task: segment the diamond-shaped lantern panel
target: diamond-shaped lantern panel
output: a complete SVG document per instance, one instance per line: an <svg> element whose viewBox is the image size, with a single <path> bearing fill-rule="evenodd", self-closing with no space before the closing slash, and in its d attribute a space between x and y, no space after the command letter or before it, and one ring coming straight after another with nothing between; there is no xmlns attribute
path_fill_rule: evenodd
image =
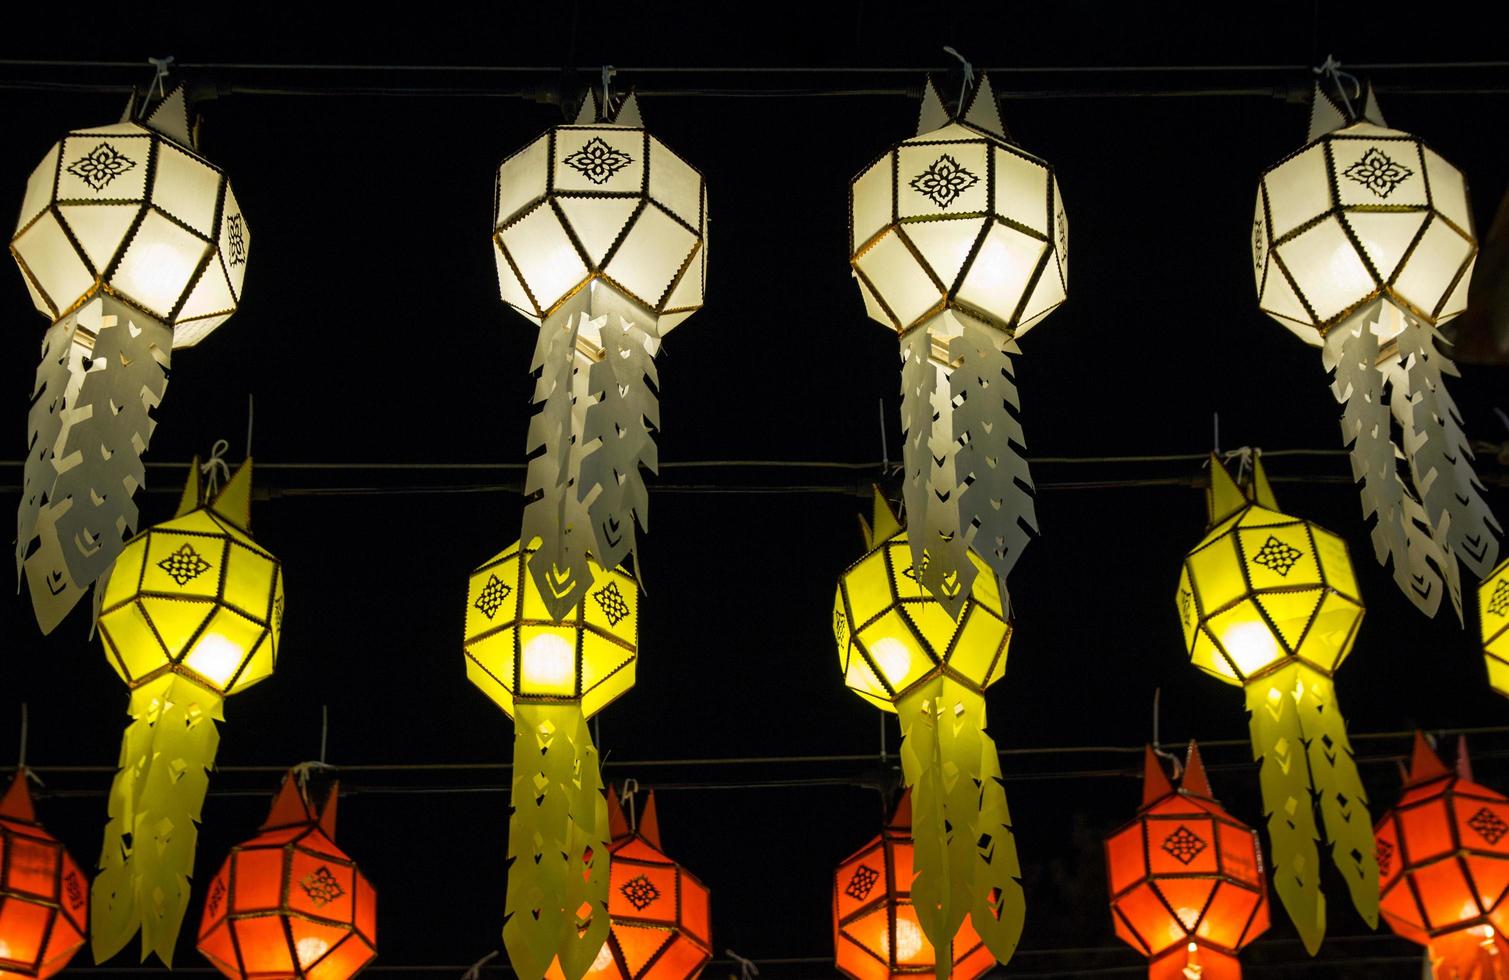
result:
<svg viewBox="0 0 1509 980"><path fill-rule="evenodd" d="M1369 302L1382 298L1428 324L1441 324L1465 310L1472 266L1478 251L1465 179L1460 171L1415 136L1363 119L1321 135L1263 172L1258 191L1252 233L1255 280L1261 308L1311 345L1320 346L1324 334Z"/></svg>
<svg viewBox="0 0 1509 980"><path fill-rule="evenodd" d="M900 526L887 503L876 493L875 526L870 532L870 550L840 576L833 617L834 634L847 686L878 707L892 711L904 694L941 673L980 693L1003 676L1012 628L1003 611L996 579L973 551L967 555L979 572L957 619L922 585L906 530Z"/></svg>
<svg viewBox="0 0 1509 980"><path fill-rule="evenodd" d="M661 336L702 306L705 280L707 216L705 185L701 174L644 129L632 98L606 122L557 126L500 165L495 186L494 243L502 299L529 319L540 322L583 289L602 282L650 317Z"/></svg>
<svg viewBox="0 0 1509 980"><path fill-rule="evenodd" d="M903 333L947 309L1013 336L1021 334L1065 300L1067 285L1067 223L1062 199L1051 165L1008 142L988 82L983 81L970 95L972 102L956 118L895 145L854 179L851 188L851 259L870 317Z"/></svg>
<svg viewBox="0 0 1509 980"><path fill-rule="evenodd" d="M37 822L27 783L27 770L19 768L0 804L0 978L47 978L62 970L86 941L89 917L89 882L64 847Z"/></svg>
<svg viewBox="0 0 1509 980"><path fill-rule="evenodd" d="M1499 693L1509 696L1509 560L1505 560L1479 585L1479 619L1490 685Z"/></svg>
<svg viewBox="0 0 1509 980"><path fill-rule="evenodd" d="M186 124L183 91L180 87L144 120L72 131L50 149L30 177L10 247L38 310L54 321L102 292L135 306L173 328L173 348L196 345L236 310L241 294L251 235L225 172L196 153Z"/></svg>
<svg viewBox="0 0 1509 980"><path fill-rule="evenodd" d="M588 718L634 685L639 591L634 578L618 567L607 572L593 562L590 566L594 579L583 600L561 621L553 620L527 567L529 557L538 547L538 542L517 543L483 564L470 575L464 640L468 677L512 716L515 698L549 703L579 700Z"/></svg>
<svg viewBox="0 0 1509 980"><path fill-rule="evenodd" d="M253 540L248 532L252 466L248 459L213 499L200 504L198 459L194 460L178 515L145 531L127 543L104 586L98 625L110 664L133 690L167 673L179 673L220 694L236 693L270 676L276 664L285 601L281 562Z"/></svg>
<svg viewBox="0 0 1509 980"><path fill-rule="evenodd" d="M207 890L197 949L222 973L237 980L274 977L302 980L347 980L376 957L376 893L350 857L333 842L338 787L332 789L323 811L319 813L303 796L296 773L289 773L258 836L234 847Z"/></svg>
<svg viewBox="0 0 1509 980"><path fill-rule="evenodd" d="M860 980L882 980L934 974L937 969L935 948L925 935L912 902L911 890L914 874L914 847L911 824L910 790L904 794L884 832L840 864L835 875L833 908L836 966L842 975ZM952 976L961 980L973 980L988 973L997 963L966 917L951 944Z"/></svg>

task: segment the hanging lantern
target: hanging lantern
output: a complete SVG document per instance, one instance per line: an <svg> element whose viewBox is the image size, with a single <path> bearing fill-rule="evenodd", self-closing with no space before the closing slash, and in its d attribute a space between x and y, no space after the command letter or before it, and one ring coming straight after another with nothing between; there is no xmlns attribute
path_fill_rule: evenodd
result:
<svg viewBox="0 0 1509 980"><path fill-rule="evenodd" d="M699 976L712 957L708 888L663 853L652 792L636 825L631 827L615 793L609 789L609 809L611 830L609 910L611 923L608 938L587 971L587 976L607 980L687 980ZM558 964L552 964L545 977L560 980L563 976Z"/></svg>
<svg viewBox="0 0 1509 980"><path fill-rule="evenodd" d="M1014 340L1065 300L1067 276L1067 228L1062 200L1050 165L1009 143L988 78L982 77L950 114L930 77L926 86L917 135L891 148L853 180L850 190L851 265L870 317L900 333L901 342L906 512L913 531L913 564L922 571L921 583L956 617L970 595L977 563L964 557L971 549L983 560L1004 599L1007 576L1037 525L1021 427L1014 415L1018 401L1009 354L1018 353Z"/></svg>
<svg viewBox="0 0 1509 980"><path fill-rule="evenodd" d="M464 647L468 677L515 720L505 946L516 973L528 977L542 977L556 957L566 980L578 980L590 970L609 935L609 823L596 750L586 720L634 685L639 587L630 574L589 563L589 591L567 617L555 618L527 566L540 545L517 543L483 564L470 576Z"/></svg>
<svg viewBox="0 0 1509 980"><path fill-rule="evenodd" d="M1149 980L1241 980L1238 952L1268 929L1267 886L1256 832L1231 816L1212 796L1196 744L1191 742L1180 785L1176 791L1150 746L1145 754L1143 804L1135 819L1105 839L1112 916L1117 935L1149 959Z"/></svg>
<svg viewBox="0 0 1509 980"><path fill-rule="evenodd" d="M1354 907L1370 925L1377 925L1377 867L1366 838L1370 829L1367 802L1333 688L1332 676L1351 649L1364 611L1344 541L1314 524L1279 512L1259 457L1253 456L1250 477L1241 488L1213 454L1207 500L1211 524L1204 538L1185 558L1176 596L1186 647L1195 666L1223 681L1245 688L1254 758L1261 761L1260 780L1270 839L1274 882L1280 898L1312 956L1325 933L1325 899L1321 892L1316 811L1318 805L1333 859L1349 887Z"/></svg>
<svg viewBox="0 0 1509 980"><path fill-rule="evenodd" d="M986 733L985 689L1003 676L1012 627L1005 617L994 575L978 575L956 619L922 583L907 534L878 490L874 496L873 526L865 528L870 551L840 576L833 625L847 686L876 706L899 714L903 737L901 757L905 782L910 789L916 877L908 888L921 929L933 947L946 947L970 915L975 929L996 958L1005 963L1015 949L1025 918L1018 862L995 744ZM988 573L984 563L970 551L969 560ZM947 975L947 961L937 965L939 980Z"/></svg>
<svg viewBox="0 0 1509 980"><path fill-rule="evenodd" d="M197 948L221 973L237 980L272 977L294 980L347 980L376 958L376 893L351 858L334 841L338 784L332 787L322 813L309 802L301 790L299 777L292 770L285 779L259 835L233 848L207 889Z"/></svg>
<svg viewBox="0 0 1509 980"><path fill-rule="evenodd" d="M108 660L130 689L130 724L123 739L119 765L109 796L109 817L92 899L92 945L97 963L115 955L140 928L144 956L152 950L169 966L186 909L200 814L219 738L215 723L223 720L222 699L268 677L275 666L284 607L284 590L280 562L249 537L252 461L245 461L224 488L202 500L198 459L192 464L177 515L130 540L103 583L98 625Z"/></svg>
<svg viewBox="0 0 1509 980"><path fill-rule="evenodd" d="M142 460L156 424L150 413L163 399L172 349L196 345L235 311L240 299L250 237L241 210L224 172L200 156L183 85L158 98L134 99L119 124L70 132L47 153L30 178L10 248L38 310L52 322L44 338L32 399L23 493L18 515L17 570L27 581L39 625L49 632L109 567L139 520L133 493L146 482Z"/></svg>
<svg viewBox="0 0 1509 980"><path fill-rule="evenodd" d="M1377 822L1375 834L1381 881L1381 912L1392 930L1402 937L1428 947L1433 976L1439 980L1472 980L1504 977L1509 971L1504 961L1509 957L1509 905L1503 900L1509 879L1509 797L1473 782L1464 742L1460 748L1456 773L1448 771L1418 732L1411 765L1399 802Z"/></svg>
<svg viewBox="0 0 1509 980"><path fill-rule="evenodd" d="M905 791L883 832L840 864L835 875L833 910L836 962L839 973L857 980L883 980L928 974L964 980L985 976L997 962L973 927L972 913L966 914L949 942L950 956L938 964L935 946L921 924L924 913L914 904L915 884L913 880L915 851L912 832L911 791Z"/></svg>
<svg viewBox="0 0 1509 980"><path fill-rule="evenodd" d="M552 619L560 620L582 601L592 583L587 553L603 568L613 568L635 553L635 523L647 527L647 495L640 469L658 467L652 432L660 426L654 358L664 335L702 306L706 268L707 197L702 176L645 130L633 94L615 106L606 94L588 96L574 124L557 126L500 165L495 190L494 250L503 300L541 328L531 370L540 372L533 399L542 406L530 425L528 470L522 539L543 542L530 569Z"/></svg>
<svg viewBox="0 0 1509 980"><path fill-rule="evenodd" d="M1352 100L1334 74L1335 95L1316 84L1307 145L1266 170L1260 180L1252 238L1257 289L1261 308L1322 353L1337 400L1343 405L1342 430L1361 489L1364 516L1377 515L1371 533L1378 561L1391 564L1396 583L1419 609L1434 616L1444 588L1461 616L1458 558L1482 579L1496 561L1500 526L1488 509L1472 467L1472 453L1444 379L1458 370L1437 344L1437 327L1464 311L1477 246L1463 174L1415 136L1386 127L1370 87Z"/></svg>
<svg viewBox="0 0 1509 980"><path fill-rule="evenodd" d="M88 881L65 848L38 823L27 783L28 773L19 767L0 803L0 980L50 977L62 970L82 946L88 933Z"/></svg>
<svg viewBox="0 0 1509 980"><path fill-rule="evenodd" d="M1501 694L1509 697L1509 559L1497 567L1481 584L1478 591L1479 601L1479 619L1490 685Z"/></svg>

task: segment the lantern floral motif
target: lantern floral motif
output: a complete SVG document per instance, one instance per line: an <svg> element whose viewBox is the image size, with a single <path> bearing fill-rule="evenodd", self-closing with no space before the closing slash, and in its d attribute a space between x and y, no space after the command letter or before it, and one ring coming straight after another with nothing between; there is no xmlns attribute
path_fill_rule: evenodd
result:
<svg viewBox="0 0 1509 980"><path fill-rule="evenodd" d="M47 978L61 971L82 947L88 932L88 881L61 843L49 834L37 820L27 783L27 770L19 768L0 803L0 978Z"/></svg>
<svg viewBox="0 0 1509 980"><path fill-rule="evenodd" d="M566 980L579 980L592 968L608 937L610 925L609 820L599 766L587 719L634 685L639 585L621 568L605 569L590 561L588 592L566 617L555 617L528 566L541 544L518 542L473 571L469 583L464 646L468 677L515 720L505 946L515 972L524 977L541 977L556 958Z"/></svg>
<svg viewBox="0 0 1509 980"><path fill-rule="evenodd" d="M1150 746L1145 753L1143 804L1135 819L1105 839L1112 916L1118 936L1149 958L1149 980L1241 980L1237 952L1268 929L1267 883L1256 833L1228 813L1213 797L1196 745L1191 742L1179 787L1175 790Z"/></svg>
<svg viewBox="0 0 1509 980"><path fill-rule="evenodd" d="M1456 773L1448 771L1418 732L1409 771L1399 802L1379 820L1375 829L1376 851L1381 880L1381 910L1385 920L1397 935L1428 947L1432 974L1438 980L1485 980L1505 976L1504 960L1509 954L1509 905L1503 900L1509 881L1509 797L1473 782L1464 744L1460 748Z"/></svg>
<svg viewBox="0 0 1509 980"><path fill-rule="evenodd" d="M613 568L635 553L635 523L647 527L647 496L640 468L658 469L652 432L660 426L654 358L665 334L702 306L706 267L707 195L701 175L645 130L633 94L618 104L591 94L574 124L557 126L500 164L495 189L494 250L503 300L541 328L531 370L539 372L533 399L542 406L531 422L527 443L533 456L527 471L523 539L543 542L530 570L553 619L561 619L583 601L592 582L587 553L603 568Z"/></svg>
<svg viewBox="0 0 1509 980"><path fill-rule="evenodd" d="M905 791L883 832L840 864L835 875L833 914L836 966L842 975L860 980L886 980L928 974L965 980L986 976L997 960L973 928L972 912L965 915L946 945L951 953L939 963L934 943L921 924L923 914L914 900L915 896L911 792Z"/></svg>
<svg viewBox="0 0 1509 980"><path fill-rule="evenodd" d="M609 809L611 828L609 910L611 923L608 938L589 968L586 976L606 980L689 980L700 975L712 956L708 888L663 853L652 792L637 823L632 828L616 795L609 789ZM552 980L562 980L559 965L554 963L545 975Z"/></svg>
<svg viewBox="0 0 1509 980"><path fill-rule="evenodd" d="M967 553L979 572L956 619L924 585L906 533L878 489L874 496L873 526L866 528L869 552L841 575L835 603L834 632L846 684L869 702L901 716L903 777L911 792L911 825L915 846L915 879L908 888L920 927L935 948L945 947L971 915L974 929L997 960L1008 961L1020 936L1025 914L1018 862L996 746L986 732L985 688L1002 677L1012 628L1003 611L996 579L976 555ZM948 962L936 964L940 980L947 975Z"/></svg>
<svg viewBox="0 0 1509 980"><path fill-rule="evenodd" d="M376 893L351 858L334 841L338 785L332 786L322 812L307 799L295 772L289 772L258 835L233 848L209 885L198 937L198 950L223 974L236 980L276 977L292 980L346 980L359 972L376 957Z"/></svg>
<svg viewBox="0 0 1509 980"><path fill-rule="evenodd" d="M1377 515L1371 533L1379 563L1390 563L1397 586L1427 615L1435 615L1444 588L1461 616L1458 558L1482 579L1495 562L1501 528L1482 498L1459 413L1444 381L1458 371L1438 345L1437 327L1464 311L1477 249L1464 175L1416 136L1386 127L1370 88L1354 103L1337 81L1336 95L1315 86L1308 143L1264 172L1259 187L1251 237L1260 307L1308 343L1321 348L1336 399L1344 406L1341 425L1366 516Z"/></svg>
<svg viewBox="0 0 1509 980"><path fill-rule="evenodd" d="M247 459L223 488L203 499L198 459L194 459L176 517L152 527L128 542L102 586L98 626L108 661L130 689L130 722L122 743L119 765L109 796L109 818L92 895L92 945L97 962L116 954L140 928L144 954L152 950L169 966L187 905L201 810L219 738L215 723L223 720L223 699L269 677L276 665L284 607L282 565L249 536L252 464Z"/></svg>
<svg viewBox="0 0 1509 980"><path fill-rule="evenodd" d="M1251 472L1241 487L1215 455L1210 459L1209 528L1203 540L1185 557L1175 598L1193 665L1227 683L1244 686L1254 758L1261 761L1260 782L1270 841L1274 886L1312 956L1325 934L1325 899L1321 892L1316 811L1319 807L1332 858L1348 885L1355 908L1370 925L1377 925L1377 867L1367 837L1369 821L1367 803L1331 678L1352 647L1364 610L1344 541L1313 523L1279 512L1259 456L1253 455Z"/></svg>
<svg viewBox="0 0 1509 980"><path fill-rule="evenodd" d="M165 394L171 350L197 344L235 311L240 300L250 238L242 211L223 171L198 154L184 87L178 85L160 99L133 100L119 124L70 132L46 154L31 176L10 246L37 309L50 320L32 394L23 494L18 513L17 572L26 578L39 624L48 633L110 565L139 520L133 494L145 481L142 459L156 425L150 414Z"/></svg>
<svg viewBox="0 0 1509 980"><path fill-rule="evenodd" d="M914 563L927 590L957 616L970 595L977 563L965 557L973 549L1006 597L1006 578L1037 526L1030 480L1009 354L1019 353L1014 341L1065 300L1067 279L1067 229L1064 207L1051 166L1008 142L988 78L983 78L950 113L931 78L927 81L917 135L894 146L857 176L850 186L851 265L870 317L898 332L901 337L905 494Z"/></svg>
<svg viewBox="0 0 1509 980"><path fill-rule="evenodd" d="M1479 620L1487 667L1488 678L1492 688L1501 694L1509 697L1509 559L1502 563L1481 583L1478 591L1479 603Z"/></svg>

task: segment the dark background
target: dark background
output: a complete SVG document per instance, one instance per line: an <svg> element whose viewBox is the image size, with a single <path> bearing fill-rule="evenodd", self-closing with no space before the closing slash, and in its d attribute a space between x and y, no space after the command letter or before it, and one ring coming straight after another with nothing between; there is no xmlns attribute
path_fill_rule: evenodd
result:
<svg viewBox="0 0 1509 980"><path fill-rule="evenodd" d="M488 244L491 180L497 162L561 119L557 107L518 99L346 94L331 97L234 93L207 106L201 151L230 172L254 237L244 305L201 347L178 353L150 453L152 485L141 497L144 524L170 516L186 458L226 436L240 457L252 394L258 463L522 463L535 329L500 303ZM319 754L321 705L330 706L329 761L346 769L339 838L380 891L380 967L416 975L450 975L497 946L504 904L509 719L464 679L460 638L467 571L517 536L522 499L514 492L318 494L311 487L516 482L517 470L466 474L268 471L260 474L254 533L285 562L290 591L282 660L273 679L230 701L200 840L198 882L259 825L282 768ZM746 787L770 780L861 782L885 775L880 759L712 766L632 763L636 760L879 753L877 712L842 688L829 628L834 577L862 550L854 519L873 469L838 479L795 471L667 472L652 484L652 532L641 539L646 588L638 687L600 716L608 778L658 786L666 849L712 888L715 943L761 963L762 976L830 976L832 868L877 832L883 813L872 788L822 785ZM134 61L169 52L185 63L538 65L537 76L467 76L457 87L545 85L564 62L621 64L620 86L635 84L634 66L855 66L917 69L881 82L917 86L951 43L980 66L1090 66L1088 73L995 78L999 90L1193 86L1231 81L1219 73L1112 75L1100 66L1293 65L1258 84L1304 87L1306 66L1334 50L1343 61L1389 63L1502 59L1502 34L1473 28L1469 5L1436 4L1426 19L1398 7L1299 3L1252 5L595 5L549 12L507 4L333 13L316 4L263 12L134 4L60 9L46 30L7 32L5 58ZM1338 417L1319 358L1255 308L1248 235L1257 173L1304 140L1305 106L1259 94L1176 98L1005 98L1005 118L1018 142L1057 166L1072 228L1070 300L1025 339L1017 373L1032 456L1103 456L1206 452L1216 411L1224 446L1339 448ZM713 239L707 306L671 336L662 354L662 460L876 461L883 401L891 459L900 458L896 340L867 318L846 270L845 184L871 157L914 130L917 100L896 95L770 98L661 94L642 98L647 125L708 178ZM1215 790L1238 817L1262 821L1240 694L1187 665L1172 602L1179 560L1204 529L1197 461L1150 466L1039 464L1041 536L1012 577L1018 620L1007 679L991 691L991 733L1004 749L1138 745L1151 736L1153 691L1162 688L1162 740L1207 739ZM1100 838L1133 815L1140 799L1133 751L1010 755L1003 759L1030 909L1013 976L1139 975L1141 958L1115 941L1105 903ZM1503 725L1505 703L1486 688L1474 618L1425 620L1374 563L1344 457L1269 461L1271 475L1324 477L1277 487L1284 508L1341 532L1351 544L1370 612L1337 688L1354 733ZM44 774L40 816L86 866L96 857L127 696L78 613L44 640L23 594L0 602L0 759L23 700L31 709L29 762ZM1479 228L1486 228L1509 174L1506 96L1410 94L1441 75L1377 71L1389 123L1420 134L1469 176ZM19 202L29 170L64 130L114 121L122 96L68 88L143 82L148 70L9 68L6 79L47 79L56 90L0 88L0 191ZM1251 976L1419 976L1415 946L1368 932L1333 881L1329 938L1311 962L1276 904L1273 930L1244 955ZM15 274L0 277L0 305L11 321L0 377L16 461L43 323ZM1502 444L1505 368L1466 367L1452 387L1472 437ZM218 77L268 88L441 85L434 75L227 71ZM1396 798L1403 736L1357 740L1375 815ZM1475 738L1479 780L1509 790L1509 736ZM690 484L821 483L840 492L689 492ZM500 768L419 773L360 765L495 763ZM177 962L199 968L191 943L203 898L196 890ZM730 79L690 74L656 89L721 89ZM1176 475L1190 486L1068 487ZM14 500L20 466L6 464L3 482ZM1489 455L1479 470L1502 483L1504 468Z"/></svg>

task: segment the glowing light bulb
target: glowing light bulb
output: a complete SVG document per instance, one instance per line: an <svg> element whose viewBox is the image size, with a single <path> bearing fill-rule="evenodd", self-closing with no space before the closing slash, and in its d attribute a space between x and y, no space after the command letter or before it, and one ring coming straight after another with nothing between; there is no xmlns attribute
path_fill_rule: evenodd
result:
<svg viewBox="0 0 1509 980"><path fill-rule="evenodd" d="M541 634L531 639L524 647L522 658L522 674L524 683L534 687L552 689L570 688L573 677L575 656L571 644L564 638L555 634Z"/></svg>
<svg viewBox="0 0 1509 980"><path fill-rule="evenodd" d="M1273 635L1264 622L1257 621L1235 623L1224 630L1221 636L1221 645L1235 662L1241 672L1249 675L1256 672L1280 659L1282 653Z"/></svg>
<svg viewBox="0 0 1509 980"><path fill-rule="evenodd" d="M912 917L902 914L899 907L894 932L897 964L916 964L919 956L925 952L931 952L931 948L921 930L919 923ZM882 933L880 942L882 955L889 957L892 949L891 934L889 930Z"/></svg>
<svg viewBox="0 0 1509 980"><path fill-rule="evenodd" d="M903 642L891 637L885 637L875 642L871 647L871 654L887 682L894 686L902 681L907 675L911 661L911 652Z"/></svg>
<svg viewBox="0 0 1509 980"><path fill-rule="evenodd" d="M243 652L239 646L221 634L211 632L205 634L194 646L185 659L185 665L223 690L230 683L241 663Z"/></svg>
<svg viewBox="0 0 1509 980"><path fill-rule="evenodd" d="M324 939L313 936L307 936L297 940L295 944L297 956L301 967L307 967L322 957L329 949L329 945Z"/></svg>
<svg viewBox="0 0 1509 980"><path fill-rule="evenodd" d="M1200 915L1200 910L1192 907L1181 907L1176 910L1177 919L1183 924L1184 930L1192 930L1198 922ZM1177 938L1183 938L1183 930L1179 930L1180 934Z"/></svg>
<svg viewBox="0 0 1509 980"><path fill-rule="evenodd" d="M588 972L594 974L608 971L614 964L613 954L607 941L603 945L593 962Z"/></svg>

